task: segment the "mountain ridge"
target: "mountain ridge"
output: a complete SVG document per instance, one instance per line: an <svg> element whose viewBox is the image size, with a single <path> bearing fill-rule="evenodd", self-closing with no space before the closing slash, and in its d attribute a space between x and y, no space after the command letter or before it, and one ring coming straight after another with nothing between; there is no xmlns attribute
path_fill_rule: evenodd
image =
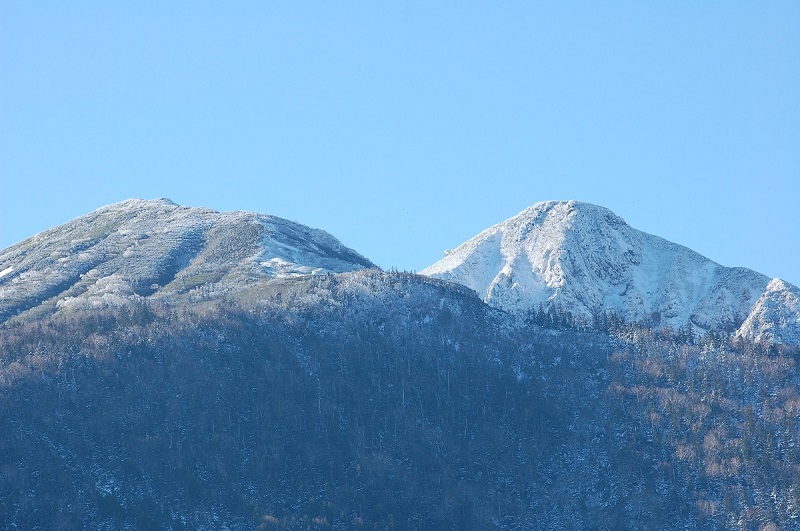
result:
<svg viewBox="0 0 800 531"><path fill-rule="evenodd" d="M747 268L723 266L686 247L635 229L607 208L579 201L546 201L537 203L516 215L481 232L445 255L441 260L422 270L421 274L461 283L475 290L486 303L513 313L531 312L541 305L549 309L558 305L587 321L600 313L613 311L626 320L676 328L690 327L699 332L713 330L736 331L747 319L770 282L768 277ZM752 326L738 331L739 336L764 339L767 335Z"/></svg>
<svg viewBox="0 0 800 531"><path fill-rule="evenodd" d="M800 344L800 310L795 303L799 289L784 281L778 285L765 275L743 267L725 267L684 246L630 227L623 219L605 207L572 200L539 202L468 240L419 273L471 288L490 306L521 315L541 309L562 310L587 323L602 313L613 312L626 321L695 332L718 331L758 341ZM221 213L208 208L180 206L165 198L149 200L131 199L102 207L0 251L0 323L22 312L43 313L118 305L126 301L147 298L168 301L215 297L242 290L255 283L296 276L345 272L377 266L324 231L270 215L239 211Z"/></svg>
<svg viewBox="0 0 800 531"><path fill-rule="evenodd" d="M750 314L736 333L737 337L745 337L759 342L770 343L779 343L795 345L800 345L800 293L800 288L777 278L769 282L766 290L755 304Z"/></svg>
<svg viewBox="0 0 800 531"><path fill-rule="evenodd" d="M198 291L221 293L234 291L251 282L291 276L350 271L363 267L372 268L374 264L323 230L311 228L279 217L240 211L221 213L208 208L179 206L167 199L131 199L103 207L31 237L0 252L0 320L43 304L52 309L112 305L123 299L188 295Z"/></svg>
<svg viewBox="0 0 800 531"><path fill-rule="evenodd" d="M564 316L568 308L530 320L487 304L472 288L450 281L396 270L382 271L311 229L251 213L220 214L156 201L113 206L0 255L0 287L67 285L41 303L28 291L30 309L0 324L0 427L0 465L0 529L641 529L790 529L800 518L800 382L797 370L800 347L769 344L791 342L799 292L788 283L773 279L756 301L747 330L772 334L749 342L727 334L692 335L608 318L588 327ZM582 236L550 231L557 242L549 256L554 272L609 270L601 285L629 286L629 270L663 255L637 251L637 234L598 209L597 225ZM680 249L678 264L701 268L705 296L715 285L738 284L753 272L735 269L721 275L700 256ZM618 237L591 256L568 257L569 240L596 235ZM541 229L546 212L519 235L516 246ZM329 266L337 264L352 271L333 273ZM14 311L21 303L1 298Z"/></svg>

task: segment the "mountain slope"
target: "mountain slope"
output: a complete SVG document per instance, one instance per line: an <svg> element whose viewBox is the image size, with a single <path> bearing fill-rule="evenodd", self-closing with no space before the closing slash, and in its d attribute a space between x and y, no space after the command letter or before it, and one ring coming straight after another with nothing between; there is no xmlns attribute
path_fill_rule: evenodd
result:
<svg viewBox="0 0 800 531"><path fill-rule="evenodd" d="M0 528L9 529L725 529L731 521L743 529L791 529L798 519L800 396L794 353L757 350L750 342L692 345L660 339L650 330L632 327L622 336L521 326L458 285L416 275L361 269L350 273L288 277L256 284L230 298L183 302L178 308L145 298L138 302L0 325L0 427Z"/></svg>
<svg viewBox="0 0 800 531"><path fill-rule="evenodd" d="M777 278L770 282L764 294L759 298L750 314L737 332L737 336L744 337L760 342L800 345L800 289Z"/></svg>
<svg viewBox="0 0 800 531"><path fill-rule="evenodd" d="M220 213L209 209L183 207L163 199L150 201L133 199L104 207L10 247L0 252L0 321L39 305L41 311L105 306L143 297L169 298L231 292L256 280L332 272L341 272L373 267L372 263L325 232L276 217L246 212Z"/></svg>
<svg viewBox="0 0 800 531"><path fill-rule="evenodd" d="M447 254L442 260L423 270L422 274L456 282L472 288L490 305L513 312L525 312L542 305L549 309L556 305L588 321L595 313L613 310L627 320L677 328L689 325L702 330L733 330L746 319L758 299L767 288L770 278L748 269L724 267L682 246L632 228L607 208L574 201L551 201L536 204L517 215L484 231Z"/></svg>
<svg viewBox="0 0 800 531"><path fill-rule="evenodd" d="M414 274L365 269L369 263L322 232L266 216L178 207L165 201L131 201L105 208L0 253L0 289L10 291L31 309L0 324L0 502L0 529L535 529L790 529L800 518L800 386L797 348L774 348L710 334L699 339L619 322L601 331L535 326L490 306L464 285ZM725 306L754 272L720 267L683 248L633 231L603 209L573 205L573 225L589 225L577 235L556 220L527 228L549 253L550 280L571 274L561 292L577 298L576 270L592 276L585 289L631 284L630 294L678 269L695 282L688 287L674 274L676 304L694 298ZM770 283L745 324L783 339L792 329L798 290L777 280ZM588 256L565 252L583 245ZM305 274L351 268L355 270L332 274Z"/></svg>

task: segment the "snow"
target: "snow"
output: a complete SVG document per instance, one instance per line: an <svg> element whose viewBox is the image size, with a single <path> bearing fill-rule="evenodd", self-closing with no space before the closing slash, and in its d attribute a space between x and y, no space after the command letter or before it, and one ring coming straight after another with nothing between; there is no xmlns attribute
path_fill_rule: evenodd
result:
<svg viewBox="0 0 800 531"><path fill-rule="evenodd" d="M0 258L0 278L16 269L24 272L0 288L0 321L25 309L18 306L23 300L28 307L49 301L54 308L70 309L116 305L141 297L175 298L202 288L205 295L229 293L247 287L255 281L302 275L345 272L374 266L370 261L343 245L328 233L277 217L247 212L217 212L210 209L179 206L166 199L150 200L133 199L104 207L6 249Z"/></svg>
<svg viewBox="0 0 800 531"><path fill-rule="evenodd" d="M342 245L338 240L326 232L318 229L314 229L273 216L256 215L254 221L262 227L264 235L258 250L251 260L260 266L262 272L272 277L289 277L302 275L344 272L373 266L367 259Z"/></svg>
<svg viewBox="0 0 800 531"><path fill-rule="evenodd" d="M520 314L536 308L557 306L589 321L594 313L613 310L628 320L650 322L662 326L731 330L742 323L737 334L758 340L800 344L800 309L798 288L744 268L725 268L687 248L634 229L607 208L574 201L552 201L535 204L518 215L481 232L420 273L460 284L475 291L488 305ZM220 213L209 209L178 206L168 200L147 201L134 199L102 208L4 250L0 258L0 320L48 300L54 308L68 309L114 305L140 297L176 298L188 294L223 294L246 288L256 281L308 275L349 272L375 265L325 232L277 217L247 212Z"/></svg>
<svg viewBox="0 0 800 531"><path fill-rule="evenodd" d="M110 307L121 305L128 301L142 298L135 294L130 282L125 279L119 274L114 274L98 279L89 287L87 291L79 296L71 296L63 298L57 302L57 307L71 310ZM88 279L90 274L83 277Z"/></svg>
<svg viewBox="0 0 800 531"><path fill-rule="evenodd" d="M557 304L576 315L590 320L593 312L613 310L631 321L652 321L660 326L668 325L674 328L692 325L697 331L727 327L745 319L769 283L768 277L744 268L726 268L685 247L634 229L607 208L575 201L549 201L536 204L517 215L482 232L447 254L442 260L423 270L421 274L456 282L475 290L484 301L493 306L521 314L542 305L547 308Z"/></svg>
<svg viewBox="0 0 800 531"><path fill-rule="evenodd" d="M766 290L757 301L752 311L737 332L737 336L744 337L760 342L800 345L800 289L776 277L768 285Z"/></svg>

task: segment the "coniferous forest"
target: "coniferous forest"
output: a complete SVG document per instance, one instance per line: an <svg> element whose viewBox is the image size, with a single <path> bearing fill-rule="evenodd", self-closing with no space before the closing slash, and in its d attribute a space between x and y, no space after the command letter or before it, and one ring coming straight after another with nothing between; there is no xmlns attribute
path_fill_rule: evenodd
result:
<svg viewBox="0 0 800 531"><path fill-rule="evenodd" d="M715 333L697 337L690 330L655 329L645 323L627 323L608 313L580 323L565 309L533 311L526 319L490 308L467 288L407 273L368 271L262 282L225 297L200 296L192 303L143 302L12 319L0 326L0 528L14 529L735 529L760 531L797 528L800 514L800 384L797 349L762 346Z"/></svg>

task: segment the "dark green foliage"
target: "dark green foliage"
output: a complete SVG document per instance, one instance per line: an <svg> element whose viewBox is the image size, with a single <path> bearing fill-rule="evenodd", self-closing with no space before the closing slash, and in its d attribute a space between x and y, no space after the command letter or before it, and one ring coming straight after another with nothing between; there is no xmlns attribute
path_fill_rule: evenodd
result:
<svg viewBox="0 0 800 531"><path fill-rule="evenodd" d="M230 300L175 307L151 303L4 326L0 334L0 526L33 529L115 528L168 529L264 528L361 529L511 529L744 528L793 521L796 502L796 383L791 353L761 353L749 345L706 344L691 346L603 318L608 334L569 329L569 318L556 316L562 331L515 325L509 317L486 307L468 290L411 274L369 272L262 283Z"/></svg>

